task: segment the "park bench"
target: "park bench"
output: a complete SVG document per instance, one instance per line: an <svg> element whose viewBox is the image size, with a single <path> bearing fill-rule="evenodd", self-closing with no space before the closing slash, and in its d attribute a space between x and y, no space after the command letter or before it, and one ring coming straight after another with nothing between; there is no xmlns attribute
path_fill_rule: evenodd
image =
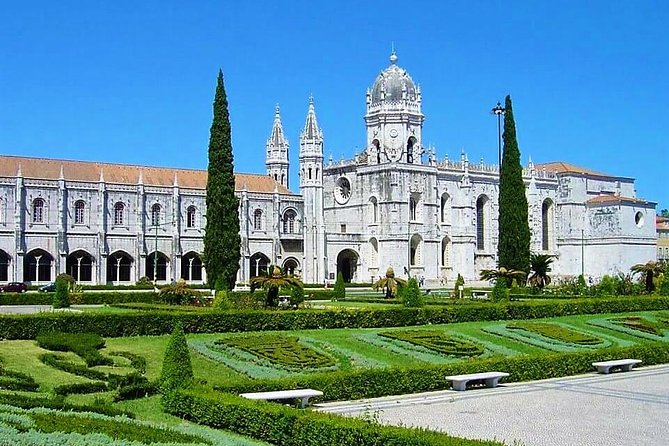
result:
<svg viewBox="0 0 669 446"><path fill-rule="evenodd" d="M247 393L240 394L241 397L254 400L283 400L300 399L302 408L306 407L310 398L323 396L323 392L311 389L296 389L292 390L278 391Z"/></svg>
<svg viewBox="0 0 669 446"><path fill-rule="evenodd" d="M471 297L473 298L477 298L488 299L491 292L490 290L471 290Z"/></svg>
<svg viewBox="0 0 669 446"><path fill-rule="evenodd" d="M611 369L619 369L622 371L630 371L636 365L641 363L643 361L636 359L622 359L620 360L615 360L596 362L592 363L593 366L597 368L598 373L606 374L610 373Z"/></svg>
<svg viewBox="0 0 669 446"><path fill-rule="evenodd" d="M465 391L467 385L470 381L478 383L482 383L487 387L496 387L501 378L510 376L509 374L504 372L498 372L494 371L492 372L487 372L471 374L461 375L447 376L446 379L452 381L452 389L459 391Z"/></svg>

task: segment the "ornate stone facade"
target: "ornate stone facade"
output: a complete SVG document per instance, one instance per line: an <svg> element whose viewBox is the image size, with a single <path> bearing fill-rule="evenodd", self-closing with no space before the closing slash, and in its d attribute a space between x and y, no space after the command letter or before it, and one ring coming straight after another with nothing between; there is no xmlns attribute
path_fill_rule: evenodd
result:
<svg viewBox="0 0 669 446"><path fill-rule="evenodd" d="M390 265L398 273L424 277L431 284L452 283L458 273L475 282L481 269L495 268L497 260L498 166L470 162L464 152L458 160L438 159L434 149L423 146L422 92L406 71L398 66L394 52L389 67L382 71L366 94L366 149L350 160L323 162L324 135L317 122L313 99L309 100L307 118L299 139L299 196L288 189L289 144L283 130L278 105L266 150L267 176L236 174L236 189L239 197L242 244L239 283L247 283L249 278L265 272L269 264L279 264L308 283L332 281L340 270L347 281L366 282L379 278ZM84 283L131 283L143 276L165 281L183 278L196 283L207 279L200 257L205 216L206 172L201 171L0 156L0 282L16 280L37 283L53 280L57 273L68 272ZM532 251L555 255L554 275L600 275L628 271L630 266L656 258L655 203L636 198L634 179L603 174L560 162L533 165L531 161L523 173L527 188Z"/></svg>

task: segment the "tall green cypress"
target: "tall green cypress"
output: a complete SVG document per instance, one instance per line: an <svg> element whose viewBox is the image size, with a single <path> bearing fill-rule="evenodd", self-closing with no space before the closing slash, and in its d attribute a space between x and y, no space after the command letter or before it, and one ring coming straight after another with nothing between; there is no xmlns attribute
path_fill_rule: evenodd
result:
<svg viewBox="0 0 669 446"><path fill-rule="evenodd" d="M520 161L520 153L517 142L515 125L510 95L505 98L505 107L503 142L503 156L500 175L499 196L499 238L498 249L499 267L524 271L528 273L530 257L530 232L528 218L528 204L525 186L522 175L522 167Z"/></svg>
<svg viewBox="0 0 669 446"><path fill-rule="evenodd" d="M240 228L238 213L239 200L235 195L235 182L230 125L227 100L223 82L223 74L219 69L216 91L213 106L213 120L210 131L210 138L208 154L208 171L206 205L206 226L204 240L204 257L209 285L212 289L221 279L229 290L235 286L237 272L239 268L241 242L239 232Z"/></svg>

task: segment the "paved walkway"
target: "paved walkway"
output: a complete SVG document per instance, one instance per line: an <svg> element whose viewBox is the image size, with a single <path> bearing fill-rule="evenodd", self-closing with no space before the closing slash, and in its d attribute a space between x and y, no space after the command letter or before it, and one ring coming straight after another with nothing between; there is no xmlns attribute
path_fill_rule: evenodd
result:
<svg viewBox="0 0 669 446"><path fill-rule="evenodd" d="M353 416L363 414L388 424L423 427L447 432L460 437L502 440L511 445L515 439L525 446L597 446L625 444L651 446L666 446L669 442L669 365L639 368L630 372L607 375L592 375L504 385L494 389L482 389L463 392L445 391L348 402L318 404L319 410Z"/></svg>
<svg viewBox="0 0 669 446"><path fill-rule="evenodd" d="M81 312L82 309L87 308L92 308L101 307L104 305L73 305L69 308L55 309L50 305L0 305L0 314L30 314L44 312L54 312L58 311L63 312Z"/></svg>

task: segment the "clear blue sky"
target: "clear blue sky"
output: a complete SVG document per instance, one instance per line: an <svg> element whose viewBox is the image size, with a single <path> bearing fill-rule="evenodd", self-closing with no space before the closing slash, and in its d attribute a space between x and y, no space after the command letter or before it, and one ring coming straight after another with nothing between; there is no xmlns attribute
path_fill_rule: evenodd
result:
<svg viewBox="0 0 669 446"><path fill-rule="evenodd" d="M658 202L658 209L669 206L667 180L669 80L669 3L665 1L461 1L407 2L313 1L269 2L223 1L4 1L0 5L0 151L6 154L197 168L206 168L211 108L218 68L223 69L230 107L236 171L264 173L264 147L271 128L275 103L281 104L284 127L291 144L292 189L297 190L298 133L304 124L309 95L314 94L319 122L325 133L325 156L350 157L364 146L365 91L388 64L391 42L395 43L400 63L422 87L425 122L422 142L436 145L438 156L458 157L463 147L473 162L496 160L497 129L490 107L511 93L524 165L530 155L535 162L562 160L607 173L635 177L639 196Z"/></svg>

